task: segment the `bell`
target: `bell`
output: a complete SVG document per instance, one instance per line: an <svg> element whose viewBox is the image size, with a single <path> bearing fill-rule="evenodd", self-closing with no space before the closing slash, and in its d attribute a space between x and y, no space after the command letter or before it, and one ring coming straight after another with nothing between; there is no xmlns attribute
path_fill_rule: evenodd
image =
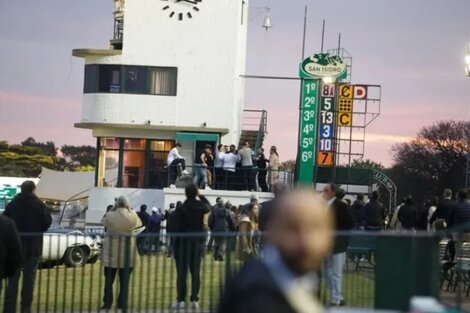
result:
<svg viewBox="0 0 470 313"><path fill-rule="evenodd" d="M271 20L269 15L266 15L266 16L263 23L262 27L267 31L268 29L273 27L271 23Z"/></svg>

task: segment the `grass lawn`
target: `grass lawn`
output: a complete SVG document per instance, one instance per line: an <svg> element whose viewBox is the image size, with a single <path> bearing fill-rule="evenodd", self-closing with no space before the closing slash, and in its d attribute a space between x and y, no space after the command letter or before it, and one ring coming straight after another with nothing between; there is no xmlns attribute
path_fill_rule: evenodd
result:
<svg viewBox="0 0 470 313"><path fill-rule="evenodd" d="M33 308L33 312L59 312L70 311L81 312L96 311L101 307L102 303L104 280L103 270L100 261L93 265L89 264L81 268L67 268L63 266L58 266L51 269L42 269L38 271L37 276ZM152 312L156 310L167 310L176 300L176 272L173 259L162 255L141 257L139 264L131 275L129 306L133 312ZM201 271L200 307L206 309L214 307L217 303L221 289L224 284L226 262L214 262L211 256L206 256L203 261ZM345 274L344 285L344 293L346 302L350 305L357 307L373 307L374 285L372 280L357 274ZM327 304L329 300L326 292L322 292L322 301ZM232 261L232 267L238 267L240 263ZM116 303L118 293L116 288L114 294ZM188 295L190 295L190 283L188 279ZM3 301L0 301L0 311L3 306ZM119 285L115 282L115 288ZM4 299L2 294L0 299Z"/></svg>

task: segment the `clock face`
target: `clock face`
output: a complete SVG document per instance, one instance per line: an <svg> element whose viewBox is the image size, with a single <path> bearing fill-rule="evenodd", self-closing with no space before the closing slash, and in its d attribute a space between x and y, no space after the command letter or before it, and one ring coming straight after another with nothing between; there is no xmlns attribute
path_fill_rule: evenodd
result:
<svg viewBox="0 0 470 313"><path fill-rule="evenodd" d="M161 10L168 12L168 16L171 18L174 18L180 21L187 19L191 19L195 13L200 11L198 4L202 2L202 0L160 0L165 3Z"/></svg>

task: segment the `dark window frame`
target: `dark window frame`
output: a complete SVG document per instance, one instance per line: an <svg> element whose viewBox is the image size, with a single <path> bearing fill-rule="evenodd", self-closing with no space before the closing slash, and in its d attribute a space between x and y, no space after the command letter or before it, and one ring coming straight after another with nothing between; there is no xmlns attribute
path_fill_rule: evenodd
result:
<svg viewBox="0 0 470 313"><path fill-rule="evenodd" d="M178 67L152 66L124 65L114 64L86 64L84 70L84 83L83 94L96 93L131 94L140 95L170 96L171 97L177 96L178 92ZM151 82L151 75L156 71L154 70L170 71L171 81L167 93L152 93L153 88ZM140 90L127 90L126 82L127 78L127 74L131 68L135 68L137 72L142 71L141 74L144 74L144 82L140 83ZM112 68L115 68L119 66L119 88L112 92L111 88L105 88L105 85L108 86L111 79L110 77L106 78L108 82L107 84L104 80L103 74L108 70L112 73Z"/></svg>

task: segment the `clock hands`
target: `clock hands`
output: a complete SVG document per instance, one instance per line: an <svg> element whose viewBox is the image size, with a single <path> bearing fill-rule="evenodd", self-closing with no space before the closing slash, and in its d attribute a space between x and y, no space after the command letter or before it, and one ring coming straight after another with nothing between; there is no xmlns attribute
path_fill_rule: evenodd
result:
<svg viewBox="0 0 470 313"><path fill-rule="evenodd" d="M197 3L201 1L199 1L185 0L178 0L175 2L185 2L196 5L199 4Z"/></svg>

